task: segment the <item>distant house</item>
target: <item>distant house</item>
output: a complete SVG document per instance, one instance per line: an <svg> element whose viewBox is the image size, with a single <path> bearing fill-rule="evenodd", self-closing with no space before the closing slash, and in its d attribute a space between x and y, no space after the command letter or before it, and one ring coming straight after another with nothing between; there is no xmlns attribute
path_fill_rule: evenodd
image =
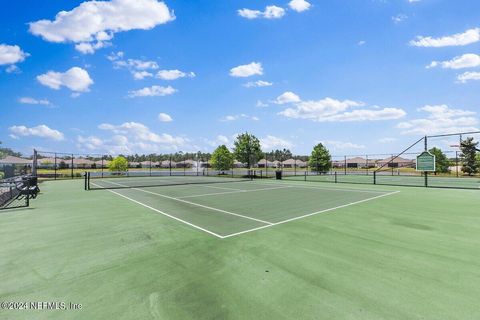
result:
<svg viewBox="0 0 480 320"><path fill-rule="evenodd" d="M273 168L275 165L275 163L267 160L268 159L262 159L258 161L257 166L260 168Z"/></svg>
<svg viewBox="0 0 480 320"><path fill-rule="evenodd" d="M0 164L6 165L6 164L25 165L32 165L33 161L31 160L13 156L6 156L5 158L1 159L0 160Z"/></svg>
<svg viewBox="0 0 480 320"><path fill-rule="evenodd" d="M236 168L243 168L245 165L237 160L234 160L233 167Z"/></svg>
<svg viewBox="0 0 480 320"><path fill-rule="evenodd" d="M284 161L283 160L282 164L284 168L296 168L294 167L300 168L304 168L307 166L306 162L296 159L289 159Z"/></svg>
<svg viewBox="0 0 480 320"><path fill-rule="evenodd" d="M73 161L73 167L76 168L82 169L91 168L94 163L94 161L88 159L82 158L74 158Z"/></svg>
<svg viewBox="0 0 480 320"><path fill-rule="evenodd" d="M140 162L141 167L144 168L148 168L153 167L153 162L151 161L142 161L144 162Z"/></svg>
<svg viewBox="0 0 480 320"><path fill-rule="evenodd" d="M138 162L129 162L128 164L129 168L136 168L141 167L141 164Z"/></svg>
<svg viewBox="0 0 480 320"><path fill-rule="evenodd" d="M176 167L179 168L191 168L197 165L197 162L193 160L190 159L182 161L178 162L177 161Z"/></svg>
<svg viewBox="0 0 480 320"><path fill-rule="evenodd" d="M407 159L400 157L395 158L394 156L390 156L390 157L377 161L377 167L381 167L383 166L391 168L398 168L415 167L415 160L411 159Z"/></svg>
<svg viewBox="0 0 480 320"><path fill-rule="evenodd" d="M99 169L103 168L107 168L110 162L111 161L105 160L98 160L94 162L95 168Z"/></svg>
<svg viewBox="0 0 480 320"><path fill-rule="evenodd" d="M163 168L171 168L169 167L175 168L176 166L176 162L168 160L164 160L160 162L160 167Z"/></svg>

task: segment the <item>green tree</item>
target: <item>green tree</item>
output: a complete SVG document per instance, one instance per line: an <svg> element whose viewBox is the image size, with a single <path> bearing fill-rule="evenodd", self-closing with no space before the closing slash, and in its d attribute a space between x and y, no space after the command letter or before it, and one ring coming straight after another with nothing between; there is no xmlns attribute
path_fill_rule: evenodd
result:
<svg viewBox="0 0 480 320"><path fill-rule="evenodd" d="M251 168L252 164L261 159L262 153L259 139L252 134L247 132L237 136L236 140L234 143L234 155L237 160L243 163L246 163L248 168Z"/></svg>
<svg viewBox="0 0 480 320"><path fill-rule="evenodd" d="M478 173L479 169L479 164L476 158L478 149L478 142L474 142L472 137L462 141L460 147L462 154L463 160L463 164L462 171L470 176Z"/></svg>
<svg viewBox="0 0 480 320"><path fill-rule="evenodd" d="M115 158L109 163L108 168L110 171L117 172L123 172L127 171L128 167L128 162L126 158L122 156L119 156Z"/></svg>
<svg viewBox="0 0 480 320"><path fill-rule="evenodd" d="M212 166L215 170L224 171L231 169L233 166L234 160L233 155L228 149L225 145L220 145L213 153L211 159L211 164Z"/></svg>
<svg viewBox="0 0 480 320"><path fill-rule="evenodd" d="M435 173L448 173L450 172L449 165L450 163L448 158L447 157L439 148L434 147L429 150L429 152L435 156L435 161L436 169Z"/></svg>
<svg viewBox="0 0 480 320"><path fill-rule="evenodd" d="M331 156L327 148L321 143L319 143L313 148L310 159L309 160L309 166L318 172L324 172L328 171L331 167Z"/></svg>

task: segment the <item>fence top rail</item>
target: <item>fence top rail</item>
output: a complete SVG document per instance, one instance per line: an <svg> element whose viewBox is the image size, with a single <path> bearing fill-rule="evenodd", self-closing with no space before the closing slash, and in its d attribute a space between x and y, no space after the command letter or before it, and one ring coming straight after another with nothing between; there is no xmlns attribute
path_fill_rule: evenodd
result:
<svg viewBox="0 0 480 320"><path fill-rule="evenodd" d="M465 135L474 134L480 134L480 131L471 131L469 132L465 132L455 133L447 134L435 135L425 136L428 138L444 137L453 136Z"/></svg>

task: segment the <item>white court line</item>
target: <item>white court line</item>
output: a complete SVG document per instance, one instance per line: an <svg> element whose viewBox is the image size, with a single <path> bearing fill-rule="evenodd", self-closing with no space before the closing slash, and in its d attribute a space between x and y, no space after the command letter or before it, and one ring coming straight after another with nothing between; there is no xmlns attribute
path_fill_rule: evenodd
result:
<svg viewBox="0 0 480 320"><path fill-rule="evenodd" d="M283 187L263 188L246 190L242 190L225 192L202 194L186 196L175 197L178 199L192 198L196 197L211 196L219 195L232 194L244 193L251 192L262 191L275 190L279 189L292 188L289 186L281 186Z"/></svg>
<svg viewBox="0 0 480 320"><path fill-rule="evenodd" d="M235 213L220 209L203 205L185 200L161 194L138 188L131 188L131 189L155 195L169 199L181 202L200 207L215 211L216 211L243 218L251 220L265 224L270 225L273 223L266 221L250 217ZM129 187L118 183L110 182L108 183L110 183L125 187Z"/></svg>
<svg viewBox="0 0 480 320"><path fill-rule="evenodd" d="M280 183L274 182L269 182L265 181L263 182L255 182L256 184L271 185L277 185L281 184L282 185L301 188L312 189L326 190L341 191L362 192L361 193L384 193L386 192L390 194L391 190L365 190L361 189L341 188L321 187L313 186L302 184L288 184L281 182Z"/></svg>
<svg viewBox="0 0 480 320"><path fill-rule="evenodd" d="M263 226L243 231L223 236L223 238L227 238L247 233L261 229L278 225L282 224L296 220L301 219L322 213L327 212L346 207L350 206L369 201L383 197L395 194L401 192L399 191L395 191L389 193L362 200L331 208L326 209L311 213L296 217L288 219L278 222L274 223L271 225Z"/></svg>
<svg viewBox="0 0 480 320"><path fill-rule="evenodd" d="M296 220L301 219L322 213L331 211L350 206L369 201L377 199L383 197L392 195L401 192L399 191L395 191L384 194L370 198L330 208L307 214L278 222L274 223L263 221L266 225L223 236L188 222L176 217L170 215L166 213L123 195L115 191L107 189L109 191L124 198L171 218L208 233L222 239L228 238L247 233L271 227L289 222ZM201 206L210 209L219 211L221 209L212 208L204 206L198 204L190 203L192 204ZM164 195L156 194L157 195L165 197L184 202L180 199L176 199L172 197L169 197ZM139 191L143 191L149 193L148 191L136 188L132 188ZM98 187L102 187L93 183L91 183ZM251 219L255 218L246 217L244 218ZM113 183L121 186L123 186L117 183ZM313 189L317 189L316 187L312 187ZM295 187L297 185L290 185ZM324 188L319 188L320 189L326 189ZM340 190L345 190L343 189L337 189ZM269 183L270 186L272 183Z"/></svg>
<svg viewBox="0 0 480 320"><path fill-rule="evenodd" d="M206 232L219 238L223 238L225 237L218 234L201 227L198 226L176 217L168 214L162 211L157 209L138 201L128 197L115 191L107 189L107 191L111 192L119 196L129 200L135 203L154 211L161 214L178 221L200 230ZM99 186L92 182L92 184L98 186L96 187L101 187Z"/></svg>
<svg viewBox="0 0 480 320"><path fill-rule="evenodd" d="M226 187L219 187L215 186L205 185L200 184L200 186L210 188L219 189L228 190L243 191L247 191L243 189L242 189ZM226 183L228 183L227 181Z"/></svg>

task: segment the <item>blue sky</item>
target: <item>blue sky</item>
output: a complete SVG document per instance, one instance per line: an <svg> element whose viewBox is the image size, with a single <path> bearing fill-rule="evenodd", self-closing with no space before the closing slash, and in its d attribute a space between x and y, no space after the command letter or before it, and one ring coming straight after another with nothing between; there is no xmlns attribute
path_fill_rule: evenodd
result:
<svg viewBox="0 0 480 320"><path fill-rule="evenodd" d="M265 150L287 147L297 154L308 154L315 143L323 141L334 154L390 153L399 151L422 135L479 129L480 125L478 117L480 92L480 1L400 0L186 1L126 0L96 1L33 1L19 0L6 3L0 14L0 139L4 145L29 154L33 148L63 152L92 153L166 153L174 151L211 151L219 144L231 145L235 134L248 131L260 137Z"/></svg>

